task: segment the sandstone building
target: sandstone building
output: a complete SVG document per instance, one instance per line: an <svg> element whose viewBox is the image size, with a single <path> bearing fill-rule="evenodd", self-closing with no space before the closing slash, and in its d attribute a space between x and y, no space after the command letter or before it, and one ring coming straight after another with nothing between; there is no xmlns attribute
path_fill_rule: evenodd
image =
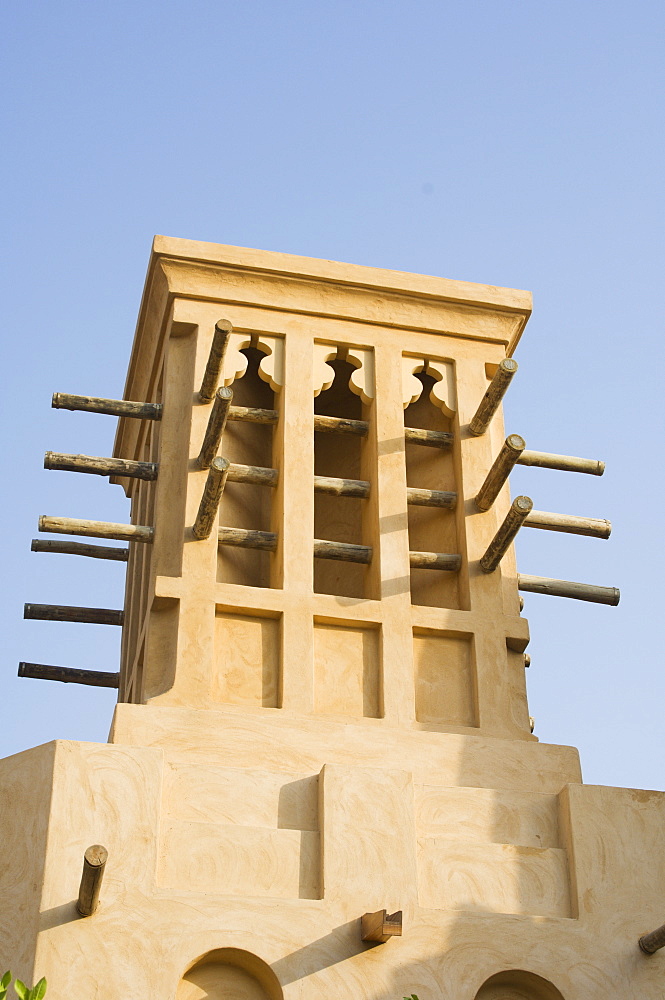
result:
<svg viewBox="0 0 665 1000"><path fill-rule="evenodd" d="M663 996L665 952L647 957L637 939L664 921L665 855L657 849L665 821L665 794L583 785L575 749L541 743L531 734L524 675L528 630L517 587L557 592L557 582L518 577L510 538L496 540L505 523L584 530L563 518L557 526L511 497L496 462L539 461L505 436L500 407L472 426L489 386L498 400L532 307L526 292L158 236L154 244L123 398L150 406L121 408L113 462L103 467L131 498L131 528L43 518L43 546L99 558L87 543L54 541L68 533L126 540L127 577L120 670L117 706L108 745L57 741L0 762L3 802L0 847L0 965L49 982L48 1000L223 1000L399 1000L414 993L424 1000L654 1000ZM76 910L83 853L93 843L109 851L98 906L90 917ZM87 471L81 456L49 456L47 466ZM614 590L583 587L572 595L616 604Z"/></svg>

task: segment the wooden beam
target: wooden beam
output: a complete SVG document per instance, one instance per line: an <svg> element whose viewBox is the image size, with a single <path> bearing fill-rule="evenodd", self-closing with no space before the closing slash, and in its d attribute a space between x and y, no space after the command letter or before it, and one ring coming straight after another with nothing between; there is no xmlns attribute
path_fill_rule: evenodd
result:
<svg viewBox="0 0 665 1000"><path fill-rule="evenodd" d="M314 431L321 433L334 433L354 435L363 437L367 435L369 428L369 421L314 414ZM453 444L454 434L447 432L432 431L418 428L405 427L405 440L410 443L443 449L449 448ZM242 421L263 424L277 424L279 414L277 410L230 405L228 419L232 421Z"/></svg>
<svg viewBox="0 0 665 1000"><path fill-rule="evenodd" d="M218 540L220 545L224 545L268 551L274 552L277 547L277 534L263 531L226 527L218 527Z"/></svg>
<svg viewBox="0 0 665 1000"><path fill-rule="evenodd" d="M83 916L90 916L95 913L99 903L99 898L105 867L108 857L108 850L101 845L92 845L85 850L83 867L77 903L77 910Z"/></svg>
<svg viewBox="0 0 665 1000"><path fill-rule="evenodd" d="M279 414L277 410L233 405L229 409L228 419L232 421L242 421L260 424L276 424L278 420Z"/></svg>
<svg viewBox="0 0 665 1000"><path fill-rule="evenodd" d="M360 498L365 499L369 497L370 493L370 483L366 481L320 476L314 476L314 492L328 495Z"/></svg>
<svg viewBox="0 0 665 1000"><path fill-rule="evenodd" d="M123 417L158 420L162 418L163 405L158 403L150 403L108 399L88 396L73 395L62 393L54 393L52 399L52 408L100 413Z"/></svg>
<svg viewBox="0 0 665 1000"><path fill-rule="evenodd" d="M612 526L610 521L603 519L594 519L585 517L532 510L524 522L525 527L529 527L560 532L564 532L605 539L610 537Z"/></svg>
<svg viewBox="0 0 665 1000"><path fill-rule="evenodd" d="M314 414L314 431L322 433L334 433L349 434L359 436L366 436L369 429L369 424L367 421Z"/></svg>
<svg viewBox="0 0 665 1000"><path fill-rule="evenodd" d="M204 375L199 393L199 397L202 402L209 402L213 399L218 383L230 334L233 328L229 321L220 318L216 324L210 351Z"/></svg>
<svg viewBox="0 0 665 1000"><path fill-rule="evenodd" d="M127 562L129 550L125 548L93 545L71 541L62 541L46 539L33 539L31 543L31 551L40 552L51 552L63 554L69 554L115 561Z"/></svg>
<svg viewBox="0 0 665 1000"><path fill-rule="evenodd" d="M217 514L230 466L229 462L223 458L214 458L211 464L196 519L192 529L195 538L199 540L207 539L211 533Z"/></svg>
<svg viewBox="0 0 665 1000"><path fill-rule="evenodd" d="M218 452L228 416L230 404L233 397L233 391L226 387L219 387L216 392L213 407L211 411L202 446L198 459L198 464L201 469L208 469Z"/></svg>
<svg viewBox="0 0 665 1000"><path fill-rule="evenodd" d="M270 468L230 463L228 469L227 478L229 482L234 482L257 485L272 487L276 487L278 480L278 470Z"/></svg>
<svg viewBox="0 0 665 1000"><path fill-rule="evenodd" d="M146 481L155 481L158 474L158 464L142 462L118 458L94 457L92 456L46 452L44 459L44 468L50 470L68 471L106 476L119 476L140 479Z"/></svg>
<svg viewBox="0 0 665 1000"><path fill-rule="evenodd" d="M440 570L455 572L459 571L461 564L461 555L426 551L409 551L410 567L414 568Z"/></svg>
<svg viewBox="0 0 665 1000"><path fill-rule="evenodd" d="M507 437L501 449L489 471L484 482L475 498L475 504L479 511L486 511L490 509L510 474L520 455L524 450L526 445L524 439L515 433Z"/></svg>
<svg viewBox="0 0 665 1000"><path fill-rule="evenodd" d="M517 460L517 464L571 472L584 473L597 476L602 476L605 470L605 463L601 461L535 451L525 450Z"/></svg>
<svg viewBox="0 0 665 1000"><path fill-rule="evenodd" d="M408 487L406 492L407 494L407 504L411 505L420 506L434 507L452 510L456 507L457 499L457 492L431 490Z"/></svg>
<svg viewBox="0 0 665 1000"><path fill-rule="evenodd" d="M665 923L654 931L640 937L638 943L641 950L648 955L653 955L657 951L665 947Z"/></svg>
<svg viewBox="0 0 665 1000"><path fill-rule="evenodd" d="M385 943L390 937L402 935L402 910L390 914L384 909L370 913L365 913L361 919L361 931L362 941L369 942Z"/></svg>
<svg viewBox="0 0 665 1000"><path fill-rule="evenodd" d="M525 496L517 496L513 502L503 522L479 563L481 570L486 573L494 572L517 534L525 519L532 509L532 499Z"/></svg>
<svg viewBox="0 0 665 1000"><path fill-rule="evenodd" d="M87 520L41 515L38 522L38 530L45 532L87 536L134 542L152 543L154 535L154 528L148 526Z"/></svg>
<svg viewBox="0 0 665 1000"><path fill-rule="evenodd" d="M619 589L548 578L518 574L518 590L526 592L574 599L614 606L618 605L620 600L620 593Z"/></svg>
<svg viewBox="0 0 665 1000"><path fill-rule="evenodd" d="M372 557L372 547L354 544L314 539L314 557L318 558L365 564L370 564Z"/></svg>
<svg viewBox="0 0 665 1000"><path fill-rule="evenodd" d="M475 436L480 436L486 431L489 424L509 386L512 379L518 368L517 362L511 358L506 358L501 361L493 378L468 428L470 433Z"/></svg>
<svg viewBox="0 0 665 1000"><path fill-rule="evenodd" d="M24 607L24 619L111 625L122 626L124 619L124 611L111 609L26 603Z"/></svg>
<svg viewBox="0 0 665 1000"><path fill-rule="evenodd" d="M523 654L524 658L524 667L526 668L530 668L531 662L531 656L527 653Z"/></svg>
<svg viewBox="0 0 665 1000"><path fill-rule="evenodd" d="M119 672L111 672L74 668L27 662L21 661L18 668L18 676L30 678L81 684L86 685L119 689Z"/></svg>
<svg viewBox="0 0 665 1000"><path fill-rule="evenodd" d="M450 448L454 440L453 433L428 430L417 428L405 427L405 442L415 444L442 449L446 449Z"/></svg>

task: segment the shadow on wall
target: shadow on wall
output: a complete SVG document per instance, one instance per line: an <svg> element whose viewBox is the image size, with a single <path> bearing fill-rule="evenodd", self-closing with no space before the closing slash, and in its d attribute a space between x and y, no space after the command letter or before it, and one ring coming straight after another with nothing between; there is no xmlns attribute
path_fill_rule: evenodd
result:
<svg viewBox="0 0 665 1000"><path fill-rule="evenodd" d="M176 1000L283 1000L282 989L272 969L258 957L244 950L232 948L223 948L208 953L197 960L183 976L176 992Z"/></svg>

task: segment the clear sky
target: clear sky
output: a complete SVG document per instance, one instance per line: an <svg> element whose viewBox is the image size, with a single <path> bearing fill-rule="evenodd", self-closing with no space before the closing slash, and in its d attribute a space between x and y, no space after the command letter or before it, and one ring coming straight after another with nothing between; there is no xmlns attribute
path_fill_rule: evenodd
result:
<svg viewBox="0 0 665 1000"><path fill-rule="evenodd" d="M527 468L513 474L512 493L528 493L539 509L609 518L615 527L609 542L524 529L516 544L520 571L622 588L618 609L526 594L525 614L531 623L530 710L542 741L578 745L587 782L665 788L663 643L663 306L663 2L575 0L447 0L223 3L200 0L85 2L7 0L3 28L5 284L3 292L3 555L0 756L58 738L106 740L114 692L16 678L18 660L117 670L119 629L22 621L22 602L121 607L123 566L29 551L39 513L124 521L129 508L120 488L102 479L41 470L44 450L107 455L112 447L115 418L50 410L52 391L120 397L151 241L154 233L307 255L533 290L534 314L516 356L521 366L506 405L507 431L523 434L530 448L604 459L608 470L602 479Z"/></svg>

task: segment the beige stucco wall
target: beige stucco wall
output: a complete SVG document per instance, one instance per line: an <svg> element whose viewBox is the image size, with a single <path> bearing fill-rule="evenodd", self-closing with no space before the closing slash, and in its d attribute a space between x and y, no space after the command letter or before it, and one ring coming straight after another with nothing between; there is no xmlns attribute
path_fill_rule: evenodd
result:
<svg viewBox="0 0 665 1000"><path fill-rule="evenodd" d="M38 781L53 794L41 804L43 836L4 837L1 846L2 899L11 901L12 922L6 919L1 961L28 977L47 975L51 998L189 997L179 983L186 970L201 956L219 949L240 949L270 965L285 997L320 998L345 995L388 1000L415 992L422 998L445 996L473 1000L483 981L503 969L524 969L553 983L567 1000L661 997L663 967L659 955L647 959L637 948L637 937L660 922L665 861L656 848L665 818L664 794L580 785L576 754L568 748L457 736L391 739L396 756L386 766L380 746L366 744L363 727L279 725L275 718L235 713L119 706L112 746L58 742L9 759L14 787ZM83 851L91 843L105 843L110 854L99 909L91 918L78 917L75 907ZM374 947L360 942L360 914L384 907L404 910L404 936ZM22 849L23 902L5 887ZM25 944L39 927L34 965ZM221 997L212 987L225 977L218 971L202 996ZM238 997L252 994L238 971Z"/></svg>

